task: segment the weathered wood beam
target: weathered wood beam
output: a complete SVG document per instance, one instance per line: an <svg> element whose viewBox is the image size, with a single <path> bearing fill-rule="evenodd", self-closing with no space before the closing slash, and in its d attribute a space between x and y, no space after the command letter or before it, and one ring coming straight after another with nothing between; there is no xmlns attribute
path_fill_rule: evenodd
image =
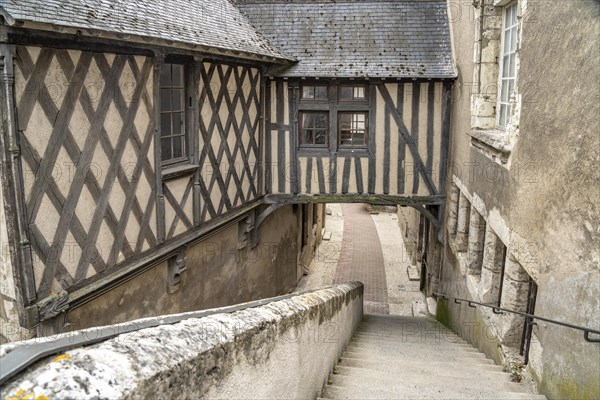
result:
<svg viewBox="0 0 600 400"><path fill-rule="evenodd" d="M419 153L418 149L411 136L410 133L402 120L401 116L384 84L380 83L376 85L387 107L390 111L391 115L394 119L405 142L408 146L417 167L421 173L430 193L434 194L438 193L432 180L430 175L427 174L422 158Z"/></svg>
<svg viewBox="0 0 600 400"><path fill-rule="evenodd" d="M408 197L404 196L368 194L335 194L313 195L298 195L276 194L265 195L263 199L265 204L277 204L281 203L288 204L328 203L365 203L377 205L403 205L407 206L420 205L441 205L444 201L444 196L440 195L422 196L412 196Z"/></svg>

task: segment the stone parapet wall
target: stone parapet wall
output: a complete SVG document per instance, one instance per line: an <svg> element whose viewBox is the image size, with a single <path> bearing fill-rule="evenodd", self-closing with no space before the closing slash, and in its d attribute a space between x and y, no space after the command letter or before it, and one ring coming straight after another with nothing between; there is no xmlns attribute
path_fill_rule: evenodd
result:
<svg viewBox="0 0 600 400"><path fill-rule="evenodd" d="M334 286L257 306L229 313L216 309L214 314L201 318L190 317L177 323L138 330L86 347L76 348L43 360L16 376L2 388L2 398L29 394L33 398L69 399L116 398L134 399L153 398L317 398L333 367L346 347L362 317L363 285L359 281ZM15 351L36 341L28 341L0 346L0 355ZM55 336L37 340L51 341ZM101 329L118 329L114 326Z"/></svg>

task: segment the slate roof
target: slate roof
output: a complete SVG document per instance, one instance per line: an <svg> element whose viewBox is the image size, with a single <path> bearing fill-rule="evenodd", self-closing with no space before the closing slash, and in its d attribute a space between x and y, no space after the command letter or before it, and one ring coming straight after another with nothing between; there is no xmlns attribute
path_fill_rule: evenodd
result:
<svg viewBox="0 0 600 400"><path fill-rule="evenodd" d="M287 58L250 25L247 19L230 0L1 0L0 5L0 15L19 21L37 22L80 29L90 29L120 34L125 34L160 39L192 45L202 46L277 58Z"/></svg>
<svg viewBox="0 0 600 400"><path fill-rule="evenodd" d="M446 0L391 0L383 1L339 0L302 0L237 0L238 7L246 14L257 29L276 47L299 60L297 64L272 70L271 75L295 77L369 77L452 78L456 76L452 58L449 25Z"/></svg>

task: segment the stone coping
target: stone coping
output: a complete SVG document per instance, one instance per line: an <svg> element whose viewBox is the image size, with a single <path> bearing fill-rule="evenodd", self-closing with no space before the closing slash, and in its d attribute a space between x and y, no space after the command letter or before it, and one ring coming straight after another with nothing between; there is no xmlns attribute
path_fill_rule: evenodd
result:
<svg viewBox="0 0 600 400"><path fill-rule="evenodd" d="M178 314L179 322L151 327L120 334L110 339L85 347L78 347L40 361L15 377L2 388L2 398L31 394L33 398L76 398L80 399L103 398L137 398L160 397L170 398L235 397L253 398L316 397L323 386L332 367L345 348L362 317L363 283L351 282L295 295L254 307L249 306L230 313L216 308L211 315L198 318L194 313ZM0 346L0 355L5 355L24 347L44 341L58 340L58 335ZM150 321L162 321L166 317L156 317L113 326L85 330L76 333L91 335L99 329L112 329L118 331L123 325L140 324Z"/></svg>

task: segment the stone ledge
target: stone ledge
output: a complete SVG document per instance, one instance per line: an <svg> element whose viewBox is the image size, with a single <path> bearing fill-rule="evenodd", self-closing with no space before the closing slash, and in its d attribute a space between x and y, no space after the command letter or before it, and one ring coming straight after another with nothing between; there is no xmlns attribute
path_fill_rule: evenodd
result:
<svg viewBox="0 0 600 400"><path fill-rule="evenodd" d="M507 139L506 132L498 130L491 130L473 129L468 133L471 138L471 144L482 151L482 152L495 161L500 161L501 164L506 164L512 150L513 146Z"/></svg>
<svg viewBox="0 0 600 400"><path fill-rule="evenodd" d="M159 398L316 398L326 381L331 370L348 343L362 317L363 285L359 281L334 286L232 313L219 313L201 318L190 318L174 324L152 327L121 335L94 345L72 349L63 354L43 360L16 376L3 387L3 396L11 397L22 390L25 395L42 396L53 399L123 398L128 399ZM56 337L48 337L30 341L11 344L9 349L0 349L9 352L37 341L51 341Z"/></svg>

